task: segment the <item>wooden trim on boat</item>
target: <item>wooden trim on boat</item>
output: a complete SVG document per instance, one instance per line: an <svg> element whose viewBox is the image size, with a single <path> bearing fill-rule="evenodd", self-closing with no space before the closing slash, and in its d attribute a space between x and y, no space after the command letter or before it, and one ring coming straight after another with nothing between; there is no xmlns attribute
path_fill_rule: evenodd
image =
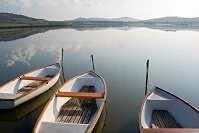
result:
<svg viewBox="0 0 199 133"><path fill-rule="evenodd" d="M59 92L55 95L58 97L69 97L84 98L103 98L104 97L104 93L100 93L86 92Z"/></svg>
<svg viewBox="0 0 199 133"><path fill-rule="evenodd" d="M41 77L37 77L27 76L23 76L19 78L22 80L30 80L43 81L48 81L52 79L53 78Z"/></svg>
<svg viewBox="0 0 199 133"><path fill-rule="evenodd" d="M157 129L144 129L140 132L143 133L199 133L199 129L197 128L159 128Z"/></svg>

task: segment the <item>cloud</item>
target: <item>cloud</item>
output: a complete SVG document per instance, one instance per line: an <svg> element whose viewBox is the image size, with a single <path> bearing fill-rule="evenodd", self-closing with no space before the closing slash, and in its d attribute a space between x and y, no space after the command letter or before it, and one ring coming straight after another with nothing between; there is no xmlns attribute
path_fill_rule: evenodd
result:
<svg viewBox="0 0 199 133"><path fill-rule="evenodd" d="M12 66L18 62L25 64L29 66L32 58L36 53L36 52L41 50L46 52L50 53L53 58L54 63L55 62L59 62L61 58L61 50L63 47L65 52L67 51L78 52L81 48L82 45L73 45L71 44L62 46L61 44L49 43L48 45L44 45L26 44L27 45L20 47L22 48L16 48L9 53L6 57L7 58L6 61L7 67L11 67Z"/></svg>
<svg viewBox="0 0 199 133"><path fill-rule="evenodd" d="M7 67L9 67L13 65L18 62L20 62L24 64L27 64L29 67L30 63L29 62L34 55L35 55L36 51L35 46L33 45L29 45L23 48L17 48L11 51L12 52L8 55L7 56Z"/></svg>
<svg viewBox="0 0 199 133"><path fill-rule="evenodd" d="M3 1L8 3L11 4L15 4L16 2L16 0L3 0Z"/></svg>
<svg viewBox="0 0 199 133"><path fill-rule="evenodd" d="M31 6L31 0L19 0L22 4L23 7L26 8Z"/></svg>

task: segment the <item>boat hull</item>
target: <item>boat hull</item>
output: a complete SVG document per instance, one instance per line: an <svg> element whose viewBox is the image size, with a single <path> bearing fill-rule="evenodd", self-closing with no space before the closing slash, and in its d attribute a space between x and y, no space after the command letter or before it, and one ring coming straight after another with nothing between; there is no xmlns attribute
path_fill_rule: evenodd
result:
<svg viewBox="0 0 199 133"><path fill-rule="evenodd" d="M162 89L158 87L155 87L144 99L142 103L139 115L139 119L140 131L142 133L146 133L151 132L149 133L164 132L177 132L184 131L194 132L198 131L199 133L199 110L191 105L189 103L182 99L169 92Z"/></svg>
<svg viewBox="0 0 199 133"><path fill-rule="evenodd" d="M99 75L96 75L96 73L92 72L89 71L85 77L84 76L85 80L83 81L81 76L85 74L83 74L75 77L63 84L63 86L58 89L58 91L49 101L46 105L39 118L33 130L34 133L40 133L55 132L59 132L61 133L66 131L68 132L75 133L80 132L78 133L83 133L88 132L88 133L92 132L102 112L105 105L106 99L107 90L105 82ZM96 100L97 106L97 110L88 123L74 123L68 122L70 123L65 123L58 121L57 120L58 117L60 112L61 107L68 101L72 98L68 97L59 97L57 94L60 92L67 92L80 91L76 88L80 88L85 85L88 86L94 86L98 89L95 90L98 92L102 92L104 93L104 97L102 99ZM98 78L97 80L101 80L99 84L97 83L98 85L95 84L96 80L93 80L97 78L96 77ZM89 74L95 75L97 76L93 78L90 78ZM101 90L98 88L104 88Z"/></svg>
<svg viewBox="0 0 199 133"><path fill-rule="evenodd" d="M10 109L15 107L35 97L43 93L52 87L58 80L60 75L61 69L60 69L54 77L47 82L46 82L34 90L32 90L29 92L25 94L20 95L18 94L1 93L0 94L1 95L0 98L0 109ZM9 83L16 82L20 82L18 81L22 82L18 79L20 78L16 78L16 79L9 82L8 82L5 86L9 84ZM7 95L12 98L3 98L6 97L2 95ZM33 73L31 72L29 73L27 74L29 74ZM4 85L3 87L5 88Z"/></svg>

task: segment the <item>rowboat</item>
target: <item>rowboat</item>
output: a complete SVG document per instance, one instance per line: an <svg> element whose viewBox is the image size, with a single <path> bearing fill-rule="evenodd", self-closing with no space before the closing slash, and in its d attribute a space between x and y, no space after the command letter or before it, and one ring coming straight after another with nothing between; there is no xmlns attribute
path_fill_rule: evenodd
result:
<svg viewBox="0 0 199 133"><path fill-rule="evenodd" d="M38 69L22 75L8 82L0 87L0 109L10 109L15 107L39 95L46 91L50 88L56 83L59 78L60 72L61 72L61 68L59 63L55 63L57 64L53 64L40 69Z"/></svg>
<svg viewBox="0 0 199 133"><path fill-rule="evenodd" d="M139 120L140 132L143 133L189 133L199 133L199 110L191 105L189 103L182 99L169 92L158 87L154 87L152 91L145 97L142 103L140 112L139 116Z"/></svg>
<svg viewBox="0 0 199 133"><path fill-rule="evenodd" d="M105 105L106 98L107 92L106 84L103 78L92 70L81 75L75 77L67 81L63 85L49 101L46 105L39 118L33 130L34 133L53 133L57 132L62 133L68 132L69 133L83 133L88 132L88 133L92 132L102 112Z"/></svg>

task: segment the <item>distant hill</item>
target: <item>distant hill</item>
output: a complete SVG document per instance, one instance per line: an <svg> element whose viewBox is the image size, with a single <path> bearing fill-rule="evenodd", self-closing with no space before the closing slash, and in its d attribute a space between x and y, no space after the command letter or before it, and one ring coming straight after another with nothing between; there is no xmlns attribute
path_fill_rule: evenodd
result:
<svg viewBox="0 0 199 133"><path fill-rule="evenodd" d="M144 21L153 22L157 22L155 23L162 22L166 22L170 23L179 22L197 22L198 24L199 20L199 17L192 18L188 18L178 17L174 16L176 17L167 17L157 18L146 20Z"/></svg>
<svg viewBox="0 0 199 133"><path fill-rule="evenodd" d="M29 17L22 15L15 14L9 13L0 13L0 22L12 22L10 21L19 22L30 22L35 21L33 22L38 21L47 21L43 19L37 19Z"/></svg>
<svg viewBox="0 0 199 133"><path fill-rule="evenodd" d="M140 21L140 20L128 17L113 18L86 18L80 17L73 20L74 21L118 21L131 22Z"/></svg>
<svg viewBox="0 0 199 133"><path fill-rule="evenodd" d="M15 14L9 13L0 13L0 28L21 28L25 27L29 28L34 27L58 27L71 26L71 23L67 21L50 21L42 19L38 19L29 17L22 15Z"/></svg>
<svg viewBox="0 0 199 133"><path fill-rule="evenodd" d="M0 13L0 29L5 28L33 28L37 27L41 28L48 27L48 28L59 27L63 28L67 27L71 27L76 28L76 27L80 28L89 27L126 27L124 26L133 27L152 27L157 26L161 27L166 26L170 26L177 27L175 26L186 27L199 27L199 17L193 18L172 17L167 17L157 18L145 20L140 20L133 18L129 17L109 18L88 18L80 17L73 20L59 21L50 21L42 19L38 19L25 16L11 13Z"/></svg>

